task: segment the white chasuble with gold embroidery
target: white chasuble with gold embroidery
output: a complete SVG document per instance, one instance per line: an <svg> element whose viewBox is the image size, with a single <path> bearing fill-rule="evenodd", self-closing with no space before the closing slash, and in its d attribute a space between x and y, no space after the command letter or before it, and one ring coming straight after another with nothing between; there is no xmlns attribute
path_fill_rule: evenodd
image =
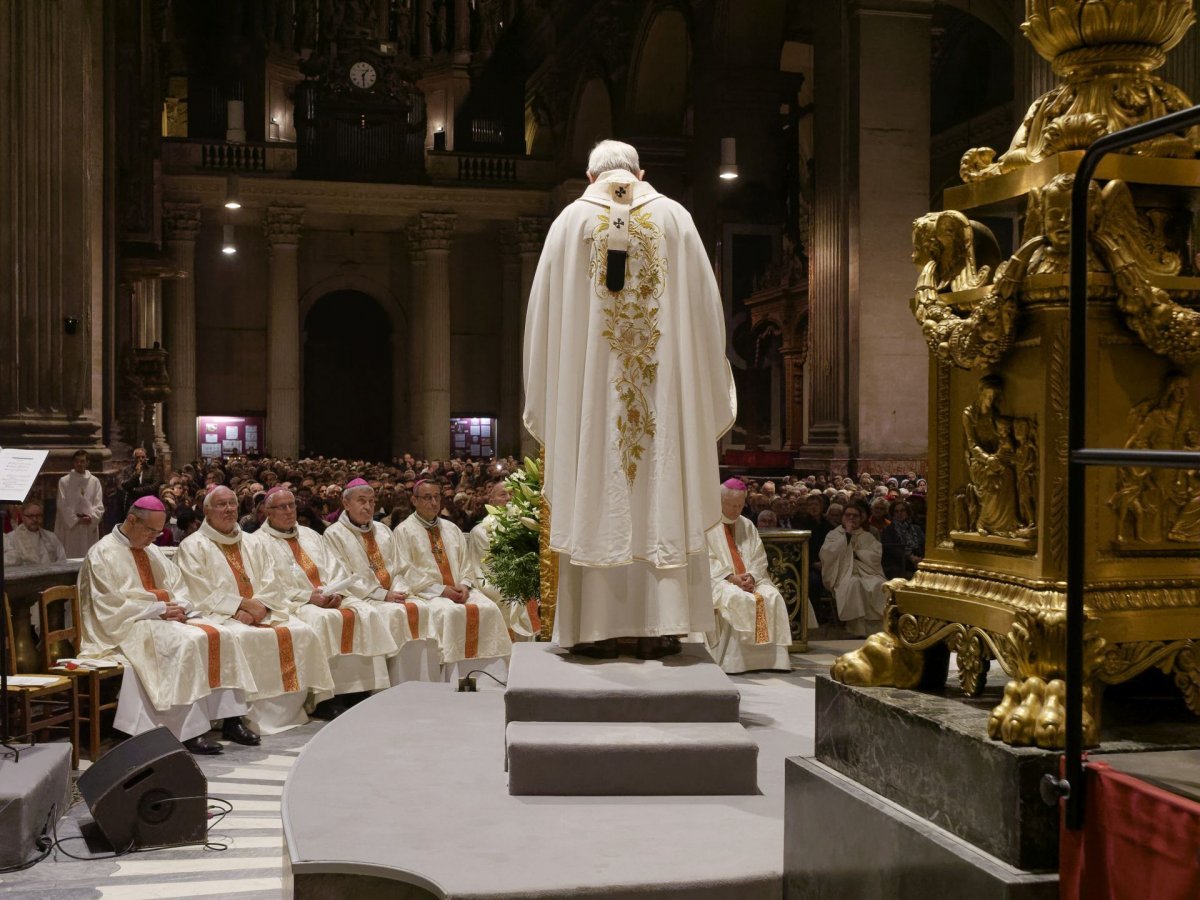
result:
<svg viewBox="0 0 1200 900"><path fill-rule="evenodd" d="M624 170L604 173L558 217L549 230L530 295L524 338L525 426L546 449L545 494L551 508L550 546L562 555L555 632L560 645L624 636L655 636L711 630L713 617L705 532L720 521L717 441L733 423L736 405L725 347L723 307L703 244L687 210ZM609 241L626 245L625 279L608 279Z"/></svg>

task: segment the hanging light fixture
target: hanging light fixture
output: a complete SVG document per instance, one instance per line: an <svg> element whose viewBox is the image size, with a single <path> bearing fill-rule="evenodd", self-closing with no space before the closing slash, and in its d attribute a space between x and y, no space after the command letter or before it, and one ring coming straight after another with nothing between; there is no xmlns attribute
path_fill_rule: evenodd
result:
<svg viewBox="0 0 1200 900"><path fill-rule="evenodd" d="M736 160L736 138L730 137L721 139L721 158L719 170L719 179L730 181L737 179L739 175Z"/></svg>
<svg viewBox="0 0 1200 900"><path fill-rule="evenodd" d="M231 223L225 223L223 227L222 253L226 255L233 255L237 253L237 247L235 241L235 236L234 225Z"/></svg>
<svg viewBox="0 0 1200 900"><path fill-rule="evenodd" d="M239 177L236 172L227 174L227 180L224 204L225 208L233 210L240 209L242 205L240 200Z"/></svg>

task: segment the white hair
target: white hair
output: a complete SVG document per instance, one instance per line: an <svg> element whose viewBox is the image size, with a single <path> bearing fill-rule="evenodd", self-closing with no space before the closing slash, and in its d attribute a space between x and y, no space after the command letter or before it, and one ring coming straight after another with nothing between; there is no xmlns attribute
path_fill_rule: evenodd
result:
<svg viewBox="0 0 1200 900"><path fill-rule="evenodd" d="M357 491L364 490L369 490L374 491L374 488L369 484L365 484L361 485L357 485L353 487L345 488L342 492L342 496L343 502L352 494Z"/></svg>
<svg viewBox="0 0 1200 900"><path fill-rule="evenodd" d="M727 498L737 495L746 496L749 491L743 490L736 490L722 485L720 489L721 500L723 501Z"/></svg>
<svg viewBox="0 0 1200 900"><path fill-rule="evenodd" d="M588 156L587 174L594 178L605 172L615 170L627 170L636 176L641 171L637 151L634 147L626 143L613 140L602 140L595 145Z"/></svg>
<svg viewBox="0 0 1200 900"><path fill-rule="evenodd" d="M218 485L206 492L203 502L203 508L206 512L210 507L214 497L222 489L229 492L236 500L236 495L231 489L224 485Z"/></svg>

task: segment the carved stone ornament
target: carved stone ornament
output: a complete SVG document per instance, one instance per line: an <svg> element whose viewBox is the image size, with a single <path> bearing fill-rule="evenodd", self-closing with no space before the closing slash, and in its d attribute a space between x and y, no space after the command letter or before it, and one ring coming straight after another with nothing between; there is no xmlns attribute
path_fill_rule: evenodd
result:
<svg viewBox="0 0 1200 900"><path fill-rule="evenodd" d="M197 203L164 201L162 218L164 237L167 241L195 241L199 233L201 225L201 205Z"/></svg>
<svg viewBox="0 0 1200 900"><path fill-rule="evenodd" d="M1033 102L1006 152L997 158L995 150L987 147L969 149L960 163L960 175L965 182L980 180L1027 166L1064 151L1084 149L1101 136L1192 106L1184 92L1152 73L1164 64L1167 52L1179 42L1195 20L1192 0L1158 0L1154 3L1117 0L1026 0L1026 20L1020 27L1037 52L1050 63L1063 82ZM1200 129L1193 127L1183 133L1164 136L1135 146L1126 152L1149 157L1194 158L1200 146Z"/></svg>
<svg viewBox="0 0 1200 900"><path fill-rule="evenodd" d="M449 251L451 244L457 216L451 213L441 213L421 212L415 231L423 251Z"/></svg>
<svg viewBox="0 0 1200 900"><path fill-rule="evenodd" d="M305 210L301 207L272 206L267 208L264 218L264 232L269 242L273 245L295 245L299 244Z"/></svg>

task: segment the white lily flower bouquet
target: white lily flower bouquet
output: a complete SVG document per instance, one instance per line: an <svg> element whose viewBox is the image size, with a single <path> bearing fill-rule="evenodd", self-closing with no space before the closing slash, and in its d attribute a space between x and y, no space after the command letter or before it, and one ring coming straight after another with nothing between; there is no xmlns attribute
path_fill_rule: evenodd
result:
<svg viewBox="0 0 1200 900"><path fill-rule="evenodd" d="M542 503L542 477L538 462L527 457L523 465L504 479L511 498L504 507L487 505L487 512L495 518L488 551L483 563L485 578L498 589L505 602L522 604L540 598L539 539Z"/></svg>

